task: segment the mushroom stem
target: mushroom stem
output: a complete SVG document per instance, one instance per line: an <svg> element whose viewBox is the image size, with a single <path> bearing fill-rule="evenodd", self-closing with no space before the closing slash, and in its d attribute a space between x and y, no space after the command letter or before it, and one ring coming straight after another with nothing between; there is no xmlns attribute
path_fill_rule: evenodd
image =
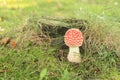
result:
<svg viewBox="0 0 120 80"><path fill-rule="evenodd" d="M78 45L77 47L69 47L69 53L67 57L67 59L71 62L80 63L81 62L81 58L79 50L79 49Z"/></svg>

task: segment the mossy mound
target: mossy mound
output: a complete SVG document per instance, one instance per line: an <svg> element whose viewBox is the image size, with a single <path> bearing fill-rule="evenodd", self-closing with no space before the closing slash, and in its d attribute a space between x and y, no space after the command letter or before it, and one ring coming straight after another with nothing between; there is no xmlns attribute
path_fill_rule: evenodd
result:
<svg viewBox="0 0 120 80"><path fill-rule="evenodd" d="M63 18L49 17L37 17L33 16L28 18L27 18L24 23L18 27L13 29L8 32L3 36L0 38L9 37L11 38L9 39L14 39L14 40L16 43L16 47L20 48L24 48L29 46L32 45L42 45L51 46L58 49L63 49L61 50L68 48L64 43L63 39L64 37L65 32L70 28L77 28L81 30L83 34L84 40L83 44L80 48L80 51L83 53L87 54L87 53L91 54L98 53L100 54L104 52L104 50L110 52L117 53L120 51L114 43L113 37L107 30L106 26L102 23L96 23L89 21L81 19L71 18L66 18L68 19Z"/></svg>

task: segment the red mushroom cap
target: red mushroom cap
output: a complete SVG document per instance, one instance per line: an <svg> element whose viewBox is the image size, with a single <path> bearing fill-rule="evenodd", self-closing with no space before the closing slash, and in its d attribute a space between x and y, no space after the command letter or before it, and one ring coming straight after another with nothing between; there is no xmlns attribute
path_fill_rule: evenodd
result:
<svg viewBox="0 0 120 80"><path fill-rule="evenodd" d="M67 31L66 32L64 37L64 41L67 46L81 46L83 42L82 32L78 29L72 28Z"/></svg>

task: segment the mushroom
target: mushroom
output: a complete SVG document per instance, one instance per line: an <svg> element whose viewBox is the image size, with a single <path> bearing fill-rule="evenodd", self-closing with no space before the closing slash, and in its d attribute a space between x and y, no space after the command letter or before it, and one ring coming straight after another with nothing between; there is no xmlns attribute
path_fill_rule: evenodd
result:
<svg viewBox="0 0 120 80"><path fill-rule="evenodd" d="M65 34L64 36L64 40L65 44L69 47L69 52L67 56L68 61L71 62L80 63L81 61L81 56L79 50L80 45L81 46L83 42L83 38L82 33L79 29L73 28L69 29L68 29Z"/></svg>

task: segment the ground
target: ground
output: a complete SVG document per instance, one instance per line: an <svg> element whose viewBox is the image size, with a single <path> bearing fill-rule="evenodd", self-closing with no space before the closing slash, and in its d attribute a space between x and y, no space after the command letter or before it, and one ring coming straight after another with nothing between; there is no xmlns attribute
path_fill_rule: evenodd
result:
<svg viewBox="0 0 120 80"><path fill-rule="evenodd" d="M119 10L120 5L120 1L118 0L103 0L105 1L97 0L90 0L92 1L86 0L37 0L0 0L0 33L1 39L4 38L5 34L18 28L24 24L28 18L34 17L34 16L38 18L42 16L56 17L61 18L74 18L86 20L90 22L90 26L95 26L90 28L92 28L92 29L97 27L98 29L94 29L99 31L99 25L104 27L104 25L106 30L100 32L103 32L105 36L108 33L112 33L112 35L115 36L111 39L115 39L113 43L116 46L117 43L117 48L111 48L115 50L108 51L105 49L101 51L97 54L91 54L90 56L90 52L86 53L82 53L83 62L79 64L70 63L67 61L63 59L64 60L59 60L54 56L56 47L47 46L46 48L46 45L41 46L41 45L34 46L28 45L24 46L24 48L10 48L9 45L5 46L6 45L0 45L0 80L82 80L86 79L97 80L119 80L120 78L120 74L118 71L118 66L117 68L118 60L118 56L117 58L115 54L120 55L114 52L116 51L119 53L120 49L120 45L118 41L120 41L119 35L118 37L120 30L120 19L119 21L120 15L120 8ZM10 36L14 35L16 34L10 34ZM110 41L109 39L108 42Z"/></svg>

